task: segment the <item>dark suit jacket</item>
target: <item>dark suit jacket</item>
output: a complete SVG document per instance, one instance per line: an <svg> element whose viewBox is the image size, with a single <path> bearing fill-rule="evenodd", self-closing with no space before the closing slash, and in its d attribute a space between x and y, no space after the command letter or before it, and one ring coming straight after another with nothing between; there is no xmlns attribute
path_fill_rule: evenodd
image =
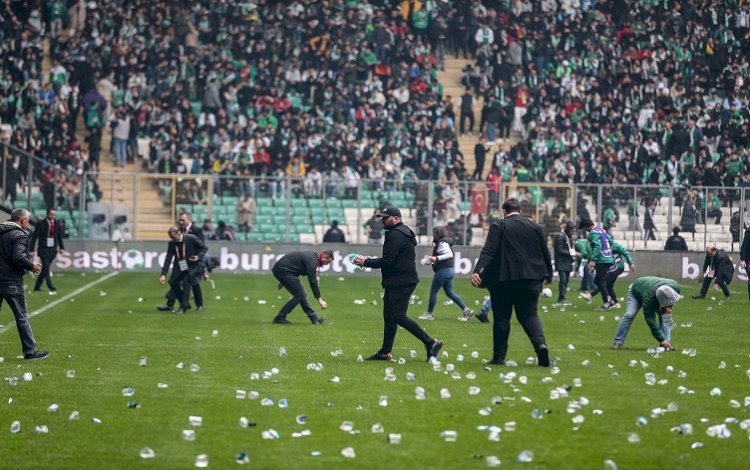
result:
<svg viewBox="0 0 750 470"><path fill-rule="evenodd" d="M713 256L705 255L703 268L704 274L709 265L714 271L714 278L718 280L724 280L727 284L732 281L734 272L734 266L731 259L723 249L718 249L716 255Z"/></svg>
<svg viewBox="0 0 750 470"><path fill-rule="evenodd" d="M47 247L47 238L50 237L50 220L46 218L37 223L30 242L30 251L36 251L41 259L50 259L54 258L60 249L65 249L62 234L62 226L58 220L54 220L54 229L51 237L54 242L54 247ZM38 243L38 249L35 248Z"/></svg>
<svg viewBox="0 0 750 470"><path fill-rule="evenodd" d="M485 243L474 271L482 276L483 284L488 287L501 282L519 280L538 280L551 279L553 274L551 258L542 229L539 225L524 216L518 215L511 215L496 223L491 226Z"/></svg>
<svg viewBox="0 0 750 470"><path fill-rule="evenodd" d="M167 255L163 264L161 274L166 275L169 270L169 266L173 261L172 275L172 279L181 273L179 263L182 259L186 259L188 263L188 271L192 277L196 275L200 272L201 257L207 252L207 248L204 242L199 238L190 234L183 234L182 242L170 240L168 247ZM199 257L195 262L189 259L194 256Z"/></svg>
<svg viewBox="0 0 750 470"><path fill-rule="evenodd" d="M182 232L189 234L194 235L200 239L201 240L205 242L205 235L201 227L195 225L195 223L191 223L190 227L189 228L186 232L181 229Z"/></svg>

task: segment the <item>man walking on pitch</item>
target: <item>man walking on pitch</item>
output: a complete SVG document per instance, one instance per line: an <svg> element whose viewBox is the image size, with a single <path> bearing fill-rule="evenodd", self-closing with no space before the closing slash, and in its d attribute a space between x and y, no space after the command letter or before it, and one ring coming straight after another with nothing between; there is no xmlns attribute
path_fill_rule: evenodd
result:
<svg viewBox="0 0 750 470"><path fill-rule="evenodd" d="M42 269L36 281L34 289L35 292L41 292L41 285L44 280L49 290L49 295L55 295L57 292L53 284L51 274L51 266L58 253L64 253L64 245L62 233L62 226L56 219L56 210L50 208L45 219L37 223L31 239L29 254L33 257L37 252L41 260ZM34 249L38 243L38 250Z"/></svg>
<svg viewBox="0 0 750 470"><path fill-rule="evenodd" d="M166 257L161 272L160 283L165 285L166 275L173 260L172 272L169 282L176 299L180 302L180 309L175 313L184 314L190 308L189 301L189 294L191 286L200 281L202 269L201 260L207 251L205 243L199 238L194 235L182 233L178 227L172 227L167 231L170 238ZM157 309L164 310L158 306Z"/></svg>
<svg viewBox="0 0 750 470"><path fill-rule="evenodd" d="M490 364L503 364L507 354L510 329L510 320L514 307L518 319L530 340L538 358L538 365L546 367L550 365L548 348L540 319L537 314L538 299L542 289L542 282L549 285L553 275L551 258L541 226L521 215L521 204L516 198L510 198L503 204L504 218L492 225L471 279L472 284L476 287L485 287L489 290L494 318L493 333L493 356Z"/></svg>
<svg viewBox="0 0 750 470"><path fill-rule="evenodd" d="M272 269L273 275L278 281L278 289L284 288L292 294L292 298L282 307L272 322L276 324L290 324L291 322L285 318L299 303L312 323L316 325L322 324L326 319L318 317L308 301L306 293L298 277L306 274L314 296L323 310L327 309L327 304L321 296L318 278L318 269L331 263L334 253L330 250L325 251L297 251L286 254L275 263Z"/></svg>
<svg viewBox="0 0 750 470"><path fill-rule="evenodd" d="M416 235L410 228L403 224L400 210L395 207L386 207L378 213L386 230L382 254L381 258L368 258L359 254L352 262L358 266L381 269L382 279L381 285L385 290L383 313L384 321L384 329L383 342L380 350L368 358L368 360L391 360L394 340L399 326L407 330L425 345L428 361L436 357L443 345L442 341L433 338L414 321L407 316L409 300L419 281L416 269Z"/></svg>
<svg viewBox="0 0 750 470"><path fill-rule="evenodd" d="M38 274L42 268L40 263L34 263L27 257L29 220L31 216L30 212L24 209L19 208L12 211L10 221L0 224L0 307L3 300L8 303L14 315L22 346L24 358L29 360L42 359L48 356L49 352L36 349L36 344L27 314L23 277L28 270Z"/></svg>
<svg viewBox="0 0 750 470"><path fill-rule="evenodd" d="M627 304L625 313L620 321L612 348L617 350L621 349L628 334L633 320L642 306L644 311L644 317L654 338L658 341L660 346L668 350L672 350L670 330L674 327L674 322L671 316L673 305L681 298L679 285L674 280L650 276L636 279L629 289L627 297Z"/></svg>

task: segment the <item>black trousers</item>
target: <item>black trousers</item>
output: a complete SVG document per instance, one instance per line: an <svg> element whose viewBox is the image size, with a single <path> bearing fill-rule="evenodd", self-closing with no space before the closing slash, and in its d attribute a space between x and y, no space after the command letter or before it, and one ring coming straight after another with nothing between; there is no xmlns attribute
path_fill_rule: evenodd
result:
<svg viewBox="0 0 750 470"><path fill-rule="evenodd" d="M475 156L476 163L475 165L475 169L472 175L472 178L476 180L481 180L482 178L483 169L485 164L485 157L483 157Z"/></svg>
<svg viewBox="0 0 750 470"><path fill-rule="evenodd" d="M274 272L274 277L281 283L284 288L292 294L292 298L284 305L283 305L278 314L278 317L285 318L299 303L308 317L314 316L315 312L309 302L304 288L298 277L290 274L278 273Z"/></svg>
<svg viewBox="0 0 750 470"><path fill-rule="evenodd" d="M192 276L190 270L186 271L181 271L173 272L169 282L172 293L180 304L180 308L186 310L189 308L189 299L190 287L192 283Z"/></svg>
<svg viewBox="0 0 750 470"><path fill-rule="evenodd" d="M473 132L475 121L474 112L466 113L461 112L460 117L460 133L463 134L465 133L465 120L468 119L469 121L469 132Z"/></svg>
<svg viewBox="0 0 750 470"><path fill-rule="evenodd" d="M407 312L411 295L416 288L416 284L413 285L395 288L386 288L383 303L384 333L382 346L379 353L391 353L398 327L401 326L427 346L432 344L433 338L426 332L413 320L407 316Z"/></svg>
<svg viewBox="0 0 750 470"><path fill-rule="evenodd" d="M595 280L594 280L596 287L601 294L604 305L611 301L613 297L608 288L608 271L612 266L612 264L600 263L595 264Z"/></svg>
<svg viewBox="0 0 750 470"><path fill-rule="evenodd" d="M203 300L202 291L200 286L200 282L194 282L192 286L192 290L196 306L197 307L201 307L204 305ZM166 296L167 302L167 307L173 307L175 303L177 298L175 294L171 288Z"/></svg>
<svg viewBox="0 0 750 470"><path fill-rule="evenodd" d="M27 312L25 293L23 285L8 285L0 283L0 308L3 300L9 305L14 315L24 354L30 354L36 351L36 343L30 325Z"/></svg>
<svg viewBox="0 0 750 470"><path fill-rule="evenodd" d="M608 291L612 298L614 302L618 302L618 298L614 289L614 285L618 278L620 274L624 273L624 267L618 267L615 271L607 273L607 287ZM596 288L589 293L594 297L599 293L599 288L598 285Z"/></svg>
<svg viewBox="0 0 750 470"><path fill-rule="evenodd" d="M494 319L493 328L493 359L505 360L508 348L508 340L511 328L510 321L514 307L518 320L532 344L535 351L546 348L546 342L541 321L537 313L538 299L542 289L542 281L524 280L501 282L489 288Z"/></svg>
<svg viewBox="0 0 750 470"><path fill-rule="evenodd" d="M40 256L42 267L41 271L36 280L34 290L40 290L42 282L45 281L47 286L50 291L55 291L56 289L52 283L51 272L51 266L56 256L54 255L50 256L46 255L44 256Z"/></svg>
<svg viewBox="0 0 750 470"><path fill-rule="evenodd" d="M563 271L558 271L559 279L559 289L558 302L566 300L567 291L567 287L569 282L570 276L570 270L565 270Z"/></svg>
<svg viewBox="0 0 750 470"><path fill-rule="evenodd" d="M706 276L704 278L700 293L702 297L706 296L710 286L712 280L715 280L715 282L721 289L726 298L730 296L730 292L727 285L731 282L730 278L728 282L723 276L710 277ZM750 285L749 283L748 291L750 296Z"/></svg>

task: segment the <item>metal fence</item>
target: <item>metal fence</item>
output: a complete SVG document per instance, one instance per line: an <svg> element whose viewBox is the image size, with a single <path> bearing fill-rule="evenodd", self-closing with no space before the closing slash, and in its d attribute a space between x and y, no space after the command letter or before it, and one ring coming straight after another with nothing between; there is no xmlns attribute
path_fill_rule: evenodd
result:
<svg viewBox="0 0 750 470"><path fill-rule="evenodd" d="M2 196L6 206L28 208L41 217L49 204L59 209L58 217L67 220L71 238L103 238L121 236L125 239L162 239L167 228L181 211L191 212L197 225L209 219L215 228L219 222L232 228L237 241L321 243L332 222L337 221L349 243L382 243L382 228L373 219L374 211L387 205L400 207L406 223L418 234L421 244L430 245L434 226L447 226L457 245L483 245L488 225L502 217L501 202L509 196L521 200L524 213L540 223L551 241L566 221L588 217L606 227L616 239L631 250L662 250L674 227L678 227L692 251L703 251L708 243L729 251L736 251L749 222L747 217L748 197L745 188L648 186L572 185L509 182L495 185L479 182L361 179L355 175L309 175L304 178L291 178L283 175L235 177L216 175L92 173L83 173L77 192L58 191L53 199L44 197L40 175L48 164L21 151L2 145ZM251 197L255 204L251 214L243 213L243 195Z"/></svg>

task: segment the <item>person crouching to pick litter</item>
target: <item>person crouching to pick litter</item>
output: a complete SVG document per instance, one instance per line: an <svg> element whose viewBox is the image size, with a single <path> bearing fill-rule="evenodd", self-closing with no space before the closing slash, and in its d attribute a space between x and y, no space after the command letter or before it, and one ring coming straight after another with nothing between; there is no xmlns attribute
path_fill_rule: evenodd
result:
<svg viewBox="0 0 750 470"><path fill-rule="evenodd" d="M327 309L327 304L322 297L320 292L317 269L330 264L333 258L333 253L330 249L323 251L296 251L288 253L275 263L271 271L278 282L278 289L284 288L292 294L292 298L281 308L278 314L273 320L273 324L291 324L285 317L300 303L303 310L307 315L312 324L317 325L322 324L326 319L318 317L308 301L306 293L298 277L304 275L308 277L309 284L314 296L323 310Z"/></svg>
<svg viewBox="0 0 750 470"><path fill-rule="evenodd" d="M671 279L656 277L642 277L635 280L628 290L626 311L619 323L615 339L612 348L617 350L621 349L628 334L633 320L641 307L643 307L644 317L655 339L659 342L660 346L668 350L674 350L670 342L671 332L675 325L672 316L672 309L675 303L681 298L679 284Z"/></svg>

